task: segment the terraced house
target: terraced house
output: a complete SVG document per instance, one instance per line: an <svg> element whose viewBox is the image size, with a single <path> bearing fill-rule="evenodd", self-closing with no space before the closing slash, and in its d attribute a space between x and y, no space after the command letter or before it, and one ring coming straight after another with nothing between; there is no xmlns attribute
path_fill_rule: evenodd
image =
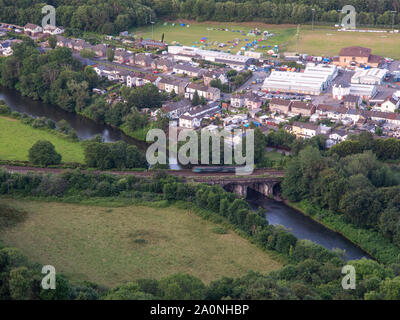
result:
<svg viewBox="0 0 400 320"><path fill-rule="evenodd" d="M186 88L186 90L185 97L191 99L192 99L195 92L197 91L199 96L204 98L208 100L215 101L220 100L221 96L220 91L218 88L208 87L198 83L190 83Z"/></svg>
<svg viewBox="0 0 400 320"><path fill-rule="evenodd" d="M188 85L189 85L189 81L171 78L162 78L158 83L158 88L163 91L170 93L174 90L176 94L185 94L185 90Z"/></svg>

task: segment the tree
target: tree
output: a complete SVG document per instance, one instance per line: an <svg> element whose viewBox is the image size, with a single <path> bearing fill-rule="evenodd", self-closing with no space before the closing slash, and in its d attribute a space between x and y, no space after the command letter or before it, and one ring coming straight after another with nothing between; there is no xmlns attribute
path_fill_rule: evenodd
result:
<svg viewBox="0 0 400 320"><path fill-rule="evenodd" d="M56 289L54 290L49 290L41 289L40 296L41 299L46 300L67 300L71 299L72 289L72 288L69 282L65 276L58 274L56 276Z"/></svg>
<svg viewBox="0 0 400 320"><path fill-rule="evenodd" d="M191 102L192 106L196 106L200 104L201 100L200 102L200 98L197 90L196 90L193 95L192 101Z"/></svg>
<svg viewBox="0 0 400 320"><path fill-rule="evenodd" d="M380 202L376 198L376 192L370 189L360 189L356 190L352 190L346 193L343 197L340 202L340 210L344 212L345 216L349 222L353 223L358 226L371 227L375 226L377 224L378 216L382 208Z"/></svg>
<svg viewBox="0 0 400 320"><path fill-rule="evenodd" d="M12 299L17 300L27 300L30 298L30 294L32 282L32 275L26 267L19 267L11 270L9 277L9 288Z"/></svg>
<svg viewBox="0 0 400 320"><path fill-rule="evenodd" d="M60 154L56 152L54 145L50 142L45 140L39 140L33 145L29 151L29 161L34 164L43 166L54 165L60 164L62 158Z"/></svg>
<svg viewBox="0 0 400 320"><path fill-rule="evenodd" d="M108 48L106 52L107 59L110 63L111 62L114 60L115 53L113 49L112 48Z"/></svg>
<svg viewBox="0 0 400 320"><path fill-rule="evenodd" d="M81 53L79 53L82 58L91 59L93 59L95 57L95 53L92 50L88 49L84 49L79 52Z"/></svg>
<svg viewBox="0 0 400 320"><path fill-rule="evenodd" d="M160 280L159 285L160 289L163 294L162 298L166 300L201 300L205 298L206 290L205 286L201 280L191 275L179 273Z"/></svg>
<svg viewBox="0 0 400 320"><path fill-rule="evenodd" d="M48 38L48 43L51 49L55 49L57 45L57 40L56 36L52 35Z"/></svg>
<svg viewBox="0 0 400 320"><path fill-rule="evenodd" d="M336 154L340 157L345 157L349 155L361 153L363 152L361 143L357 141L347 140L337 144L330 149L331 154Z"/></svg>

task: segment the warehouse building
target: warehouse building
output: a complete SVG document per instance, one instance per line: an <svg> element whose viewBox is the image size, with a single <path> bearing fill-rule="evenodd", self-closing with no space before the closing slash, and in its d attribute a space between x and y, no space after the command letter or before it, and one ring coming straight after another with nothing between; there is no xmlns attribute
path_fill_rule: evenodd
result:
<svg viewBox="0 0 400 320"><path fill-rule="evenodd" d="M208 61L219 63L223 63L235 69L239 70L243 70L247 66L251 64L255 59L249 56L235 55L218 51L205 50L186 46L168 46L168 53L174 56L174 60L182 61L189 61L193 58L198 59L202 59Z"/></svg>
<svg viewBox="0 0 400 320"><path fill-rule="evenodd" d="M366 69L360 70L355 73L351 79L351 83L354 84L358 84L377 85L382 84L383 81L388 71L387 69L373 68L369 69Z"/></svg>
<svg viewBox="0 0 400 320"><path fill-rule="evenodd" d="M344 84L335 84L332 88L332 95L334 99L340 100L344 99L344 97L349 95L362 97L360 98L367 100L368 100L374 97L377 93L377 87L374 85L352 84L350 85L342 83Z"/></svg>
<svg viewBox="0 0 400 320"><path fill-rule="evenodd" d="M336 77L338 73L336 66L330 65L319 65L309 64L303 73L282 71L272 71L269 77L265 79L263 86L264 90L305 94L314 95L318 95L328 87Z"/></svg>

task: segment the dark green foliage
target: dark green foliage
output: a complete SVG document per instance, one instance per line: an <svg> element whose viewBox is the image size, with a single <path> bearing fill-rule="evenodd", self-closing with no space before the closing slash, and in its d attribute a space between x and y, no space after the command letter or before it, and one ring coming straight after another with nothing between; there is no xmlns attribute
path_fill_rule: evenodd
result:
<svg viewBox="0 0 400 320"><path fill-rule="evenodd" d="M122 141L111 143L100 142L95 139L85 143L85 162L89 167L101 169L103 170L115 168L119 169L134 168L143 168L147 167L145 158L134 145L129 145Z"/></svg>
<svg viewBox="0 0 400 320"><path fill-rule="evenodd" d="M159 283L159 287L162 293L162 298L168 300L200 300L205 299L206 291L206 287L201 281L201 280L193 276L186 274L178 274L162 279Z"/></svg>
<svg viewBox="0 0 400 320"><path fill-rule="evenodd" d="M29 161L34 164L44 166L52 165L56 165L61 163L61 154L57 153L54 146L51 142L43 140L39 140L33 145L29 151Z"/></svg>

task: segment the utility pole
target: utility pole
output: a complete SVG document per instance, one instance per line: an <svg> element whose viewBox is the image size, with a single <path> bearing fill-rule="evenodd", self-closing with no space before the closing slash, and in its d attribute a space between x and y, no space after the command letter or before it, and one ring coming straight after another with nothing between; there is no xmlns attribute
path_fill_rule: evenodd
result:
<svg viewBox="0 0 400 320"><path fill-rule="evenodd" d="M154 40L154 23L151 18L151 12L150 14L150 22L152 25L152 40Z"/></svg>
<svg viewBox="0 0 400 320"><path fill-rule="evenodd" d="M392 31L394 34L394 22L395 14L398 12L394 11L391 11L392 15Z"/></svg>
<svg viewBox="0 0 400 320"><path fill-rule="evenodd" d="M296 40L296 53L299 53L299 47L298 49L299 45L299 35L300 25L299 23L297 27Z"/></svg>
<svg viewBox="0 0 400 320"><path fill-rule="evenodd" d="M315 10L316 9L312 8L312 31L314 31L314 18Z"/></svg>
<svg viewBox="0 0 400 320"><path fill-rule="evenodd" d="M340 19L341 15L340 15L342 12L342 10L337 10L338 14L339 13L338 17L338 21L339 29L341 27L341 23Z"/></svg>

